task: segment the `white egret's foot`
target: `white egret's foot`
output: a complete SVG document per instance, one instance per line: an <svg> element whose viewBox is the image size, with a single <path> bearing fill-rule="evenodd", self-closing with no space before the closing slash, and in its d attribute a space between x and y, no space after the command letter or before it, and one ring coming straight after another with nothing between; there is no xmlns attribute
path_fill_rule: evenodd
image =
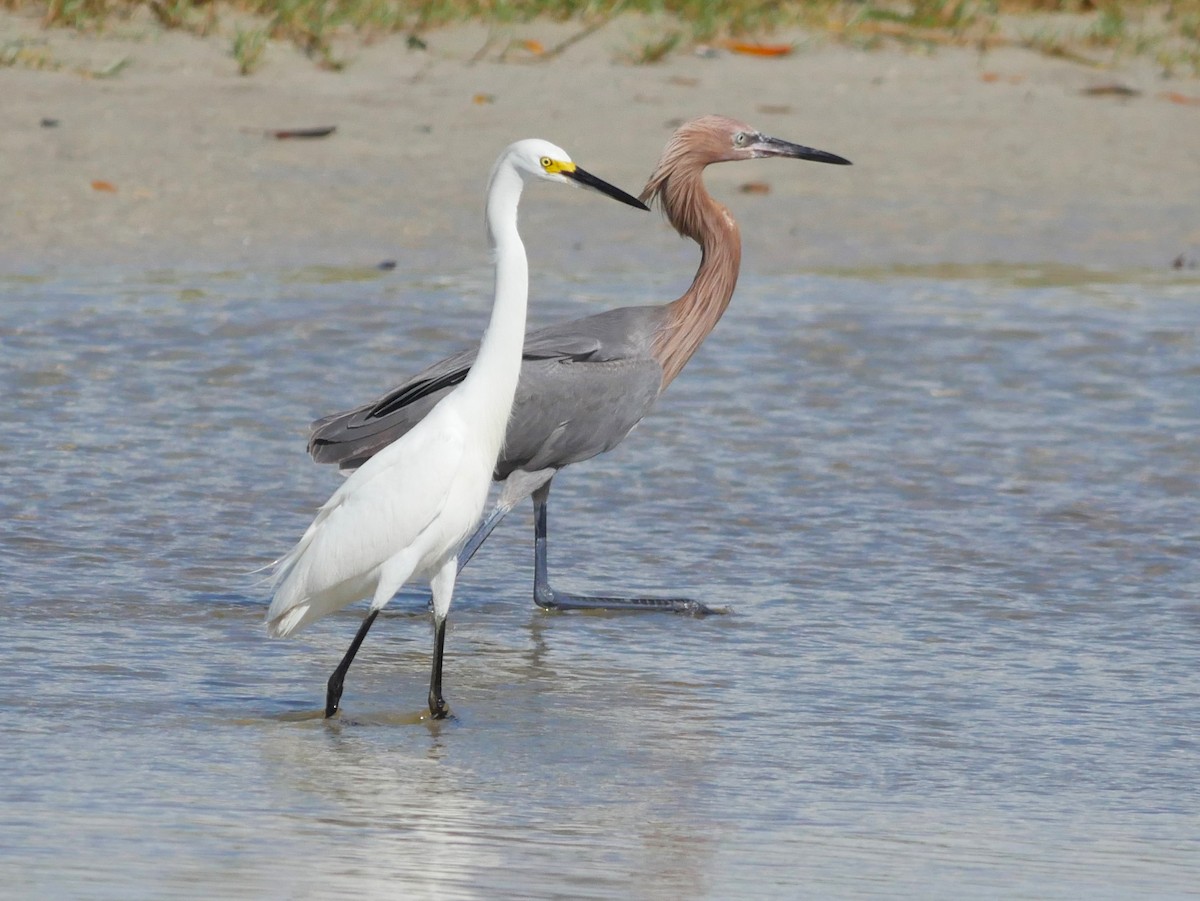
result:
<svg viewBox="0 0 1200 901"><path fill-rule="evenodd" d="M324 714L325 718L331 718L339 711L340 700L343 690L343 684L344 674L340 672L335 672L328 682L326 702Z"/></svg>
<svg viewBox="0 0 1200 901"><path fill-rule="evenodd" d="M431 689L428 700L428 705L431 717L438 720L447 718L449 714L449 708L444 698L439 695L435 695Z"/></svg>

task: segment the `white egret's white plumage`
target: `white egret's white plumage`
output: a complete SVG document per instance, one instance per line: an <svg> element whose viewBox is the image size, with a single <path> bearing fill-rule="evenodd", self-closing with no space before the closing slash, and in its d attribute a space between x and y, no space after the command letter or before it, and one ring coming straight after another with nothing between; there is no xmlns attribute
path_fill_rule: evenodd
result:
<svg viewBox="0 0 1200 901"><path fill-rule="evenodd" d="M495 301L476 362L458 387L442 398L421 422L358 468L327 501L295 547L278 562L274 575L274 595L266 619L271 636L288 636L317 619L368 595L372 597L369 615L330 682L325 714L335 713L346 671L372 620L404 584L415 577L431 582L436 649L428 704L435 718L446 715L440 688L442 643L457 570L456 554L479 520L505 433L520 372L528 291L527 257L517 227L517 207L525 183L537 179L586 185L644 210L642 203L577 167L560 147L532 138L513 144L502 153L493 168L487 194L486 225L495 260Z"/></svg>

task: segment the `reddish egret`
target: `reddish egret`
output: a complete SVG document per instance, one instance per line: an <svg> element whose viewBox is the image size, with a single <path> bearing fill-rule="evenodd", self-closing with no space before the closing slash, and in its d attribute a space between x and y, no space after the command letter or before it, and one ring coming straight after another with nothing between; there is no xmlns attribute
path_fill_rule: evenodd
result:
<svg viewBox="0 0 1200 901"><path fill-rule="evenodd" d="M542 140L524 140L507 147L494 166L487 191L486 224L495 259L495 297L492 312L474 364L415 426L363 464L328 500L295 547L278 562L274 575L274 596L266 618L271 636L286 636L364 596L372 596L370 611L328 684L325 716L336 713L346 672L377 613L411 577L427 578L432 590L434 649L428 704L432 717L443 718L448 710L441 689L445 625L457 572L456 554L480 518L504 435L520 372L528 292L527 258L517 227L518 202L525 183L537 179L588 186L641 209L646 205L576 166L562 149Z"/></svg>
<svg viewBox="0 0 1200 901"><path fill-rule="evenodd" d="M526 336L520 379L503 449L493 475L504 484L496 506L458 555L461 569L503 517L525 497L532 496L535 514L535 603L547 609L647 609L702 614L716 611L686 598L582 596L557 592L549 583L547 557L547 506L551 480L559 469L603 453L618 445L644 416L713 329L730 302L738 276L741 248L738 227L728 210L712 198L701 179L705 167L716 162L782 157L849 166L845 158L761 134L746 124L725 117L707 116L686 122L672 135L640 198L657 201L674 229L701 245L702 259L690 288L675 301L662 305L620 308L531 332ZM446 391L463 379L475 361L477 350L471 349L434 364L373 403L314 422L308 450L319 463L338 463L344 470L359 466L417 424Z"/></svg>

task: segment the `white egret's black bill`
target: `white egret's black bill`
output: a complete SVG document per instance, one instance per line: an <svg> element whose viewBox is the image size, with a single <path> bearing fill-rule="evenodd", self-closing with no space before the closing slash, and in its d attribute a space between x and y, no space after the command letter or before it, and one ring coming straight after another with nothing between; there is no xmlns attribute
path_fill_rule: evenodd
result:
<svg viewBox="0 0 1200 901"><path fill-rule="evenodd" d="M591 188L612 198L639 209L648 211L649 207L633 196L576 166L572 171L563 170L562 174L568 178L583 186Z"/></svg>
<svg viewBox="0 0 1200 901"><path fill-rule="evenodd" d="M786 157L838 165L852 165L851 161L832 153L796 144L780 139L769 136L758 134L754 138L751 148L758 157Z"/></svg>

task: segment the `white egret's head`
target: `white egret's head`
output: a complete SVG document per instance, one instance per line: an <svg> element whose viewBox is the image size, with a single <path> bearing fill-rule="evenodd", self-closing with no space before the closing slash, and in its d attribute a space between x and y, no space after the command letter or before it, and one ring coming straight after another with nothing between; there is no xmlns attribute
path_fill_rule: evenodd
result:
<svg viewBox="0 0 1200 901"><path fill-rule="evenodd" d="M612 198L642 210L648 209L642 202L618 188L589 173L576 165L562 148L542 139L526 139L515 143L509 147L505 155L526 181L538 178L591 188Z"/></svg>

